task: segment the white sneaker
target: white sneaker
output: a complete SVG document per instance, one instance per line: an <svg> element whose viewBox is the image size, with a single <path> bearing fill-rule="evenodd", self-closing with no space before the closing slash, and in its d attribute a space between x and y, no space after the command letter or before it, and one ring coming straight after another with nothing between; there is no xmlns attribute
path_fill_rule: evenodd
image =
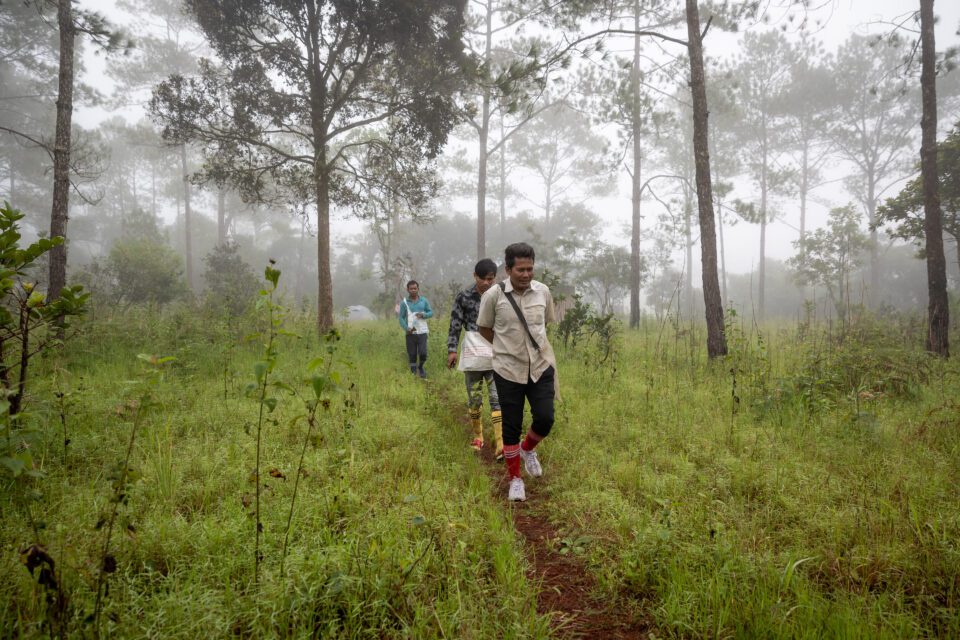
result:
<svg viewBox="0 0 960 640"><path fill-rule="evenodd" d="M508 500L512 502L519 501L526 501L524 482L520 477L511 479L508 494Z"/></svg>
<svg viewBox="0 0 960 640"><path fill-rule="evenodd" d="M528 452L520 448L520 453L527 474L532 477L540 477L543 475L543 471L535 450Z"/></svg>

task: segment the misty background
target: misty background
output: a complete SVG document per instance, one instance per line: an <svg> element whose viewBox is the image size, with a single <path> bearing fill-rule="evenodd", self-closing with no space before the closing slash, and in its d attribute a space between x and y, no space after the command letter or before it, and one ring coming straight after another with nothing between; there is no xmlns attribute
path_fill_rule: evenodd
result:
<svg viewBox="0 0 960 640"><path fill-rule="evenodd" d="M577 292L603 312L627 313L629 296L633 140L641 137L641 304L646 314L702 318L688 71L683 47L661 40L610 32L572 47L563 58L501 91L462 87L456 97L458 121L426 174L399 171L401 179L422 185L425 196L413 204L380 198L371 186L360 203L334 202L331 207L331 267L334 307L362 305L390 317L408 279L416 278L436 308L447 309L455 291L467 283L478 256L501 261L504 246L523 239L537 247L539 264L565 293ZM918 310L926 306L926 276L906 201L892 202L918 174L920 102L915 2L833 1L805 9L767 5L729 30L718 19L704 39L723 298L727 307L762 318L841 314L854 303L885 310ZM180 144L162 136L164 122L151 102L159 85L173 76L198 76L204 59L219 64L200 27L177 0L88 1L76 5L102 14L133 43L123 51L105 52L95 44L78 38L70 204L68 280L88 287L102 304L123 305L203 299L211 292L240 307L255 289L264 263L277 260L287 302L307 310L316 308L318 272L317 223L310 197L260 200L211 178L211 146L193 140ZM58 41L55 18L32 5L7 1L0 4L0 197L25 213L25 236L35 237L49 232L52 180L50 148L56 115ZM536 2L468 1L468 51L490 68L511 69L599 30L630 30L641 16L681 39L686 25L658 3L606 2L573 18L550 18ZM960 71L952 69L960 24L960 4L938 3L940 141L960 127ZM949 287L954 296L960 285L957 213L943 203ZM639 69L639 92L630 81Z"/></svg>

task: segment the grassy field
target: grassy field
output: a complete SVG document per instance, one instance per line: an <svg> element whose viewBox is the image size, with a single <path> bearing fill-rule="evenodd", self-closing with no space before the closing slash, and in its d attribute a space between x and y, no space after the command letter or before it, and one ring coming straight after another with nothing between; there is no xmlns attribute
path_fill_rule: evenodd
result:
<svg viewBox="0 0 960 640"><path fill-rule="evenodd" d="M273 380L286 382L261 431L261 570L255 583L256 431L261 404L245 390L261 357L252 320L225 322L179 307L159 313L136 312L91 318L63 353L36 362L25 421L43 435L33 454L44 477L3 479L0 635L7 637L102 635L112 637L293 637L550 638L550 618L536 611L537 583L503 497L468 446L460 412L462 374L442 370L444 323L433 324L428 382L405 373L402 337L393 323L344 326L340 342L319 341L306 323L290 318L286 327L302 336L279 336ZM562 395L555 432L541 447L546 477L527 484L559 533L553 550L578 555L596 580L599 598L651 620L657 637L960 637L960 366L934 361L904 343L921 344L908 323L877 325L864 321L844 332L824 327L780 326L759 334L734 318L730 326L731 357L708 364L700 333L651 321L615 340L616 353L604 362L595 342L559 349ZM315 429L309 435L302 398L312 398L310 364L317 356L331 358L341 389L324 394ZM40 543L55 564L56 591L40 585L23 564L21 550ZM99 620L93 621L110 513L117 508ZM285 536L301 452L304 462L281 572ZM134 424L136 430L128 474L121 473ZM137 355L173 356L157 368Z"/></svg>

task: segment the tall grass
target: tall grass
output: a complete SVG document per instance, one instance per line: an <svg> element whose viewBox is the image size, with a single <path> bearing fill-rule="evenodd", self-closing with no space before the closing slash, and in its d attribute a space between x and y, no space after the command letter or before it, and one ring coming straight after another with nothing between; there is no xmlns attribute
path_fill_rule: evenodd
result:
<svg viewBox="0 0 960 640"><path fill-rule="evenodd" d="M401 336L387 327L346 328L342 349L356 366L346 374L359 391L351 401L359 408L336 407L318 414L316 428L304 454L305 422L293 423L282 402L276 409L279 426L263 434L262 469L276 469L292 480L262 475L263 558L259 590L253 590L251 512L245 505L256 488L250 483L258 405L242 397L244 376L258 358L255 345L244 345L210 319L173 309L148 321L135 314L99 319L66 357L66 366L91 392L73 400L71 456L63 466L59 415L51 411L48 450L37 456L47 476L35 486L44 493L42 518L51 555L60 558L69 596L69 624L74 633L93 633L84 620L94 609L98 544L93 528L109 494L104 470L113 465L130 441L117 416L125 410L122 382L136 376L135 354L145 351L174 355L164 385L154 390L160 410L144 418L130 465L142 470L142 478L130 486L128 512L110 549L118 562L102 605L101 632L104 637L182 637L242 635L256 637L546 637L547 621L535 612L535 593L526 576L527 564L507 511L502 508L477 460L462 443L461 428L431 389L405 371ZM6 490L0 500L2 542L0 636L43 636L44 603L17 554L34 536ZM278 337L277 376L296 381L324 346L315 338ZM302 453L305 473L300 483L295 526L291 530L284 578L279 569L295 470ZM224 353L233 353L230 369L240 373L224 398ZM54 389L37 386L36 395L56 403ZM303 335L311 336L310 319L302 320Z"/></svg>
<svg viewBox="0 0 960 640"><path fill-rule="evenodd" d="M91 634L85 619L94 609L98 547L94 526L109 497L108 470L129 445L123 382L137 376L136 353L150 352L174 357L154 398L161 408L144 418L129 463L140 471L111 549L117 563L101 618L104 637L299 637L534 638L550 636L548 620L535 612L535 582L503 498L467 444L467 435L455 417L463 395L461 374L444 370L441 321L431 335L430 381L422 381L406 372L401 334L393 324L345 325L339 351L353 366L342 373L356 391L317 414L313 431L282 401L262 443L262 478L263 559L259 590L253 590L251 497L257 405L244 398L241 386L258 357L256 347L242 341L250 326L220 321L185 307L147 315L135 312L99 317L60 360L39 365L68 368L77 389L69 404L70 454L65 460L56 378L38 374L33 418L50 436L35 456L47 476L29 487L44 497L33 507L44 543L59 564L72 632ZM959 365L931 360L911 346L893 326L863 322L839 335L825 327L735 325L730 358L710 364L702 355L703 336L696 329L656 325L623 334L611 362L599 367L588 343L559 353L562 396L555 430L540 448L546 476L527 485L559 532L555 550L573 546L597 581L598 595L616 608L642 611L654 620L657 637L960 637L960 409ZM19 550L37 541L11 485L0 494L0 598L0 636L44 636L44 599L17 556ZM277 379L303 380L309 362L325 348L305 319L290 318L304 337L277 336ZM303 470L282 574L280 568L297 464L303 455Z"/></svg>

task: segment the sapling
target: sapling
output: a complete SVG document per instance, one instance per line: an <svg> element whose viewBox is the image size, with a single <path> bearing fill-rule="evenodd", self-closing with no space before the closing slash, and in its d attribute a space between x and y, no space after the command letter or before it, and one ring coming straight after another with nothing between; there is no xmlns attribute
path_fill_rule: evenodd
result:
<svg viewBox="0 0 960 640"><path fill-rule="evenodd" d="M302 398L306 412L293 420L305 419L307 423L307 431L305 435L294 480L294 484L286 526L280 565L280 575L284 576L284 568L292 522L298 492L299 482L303 474L303 464L307 448L312 439L312 435L316 425L318 408L322 407L326 412L330 410L330 394L338 389L340 382L340 375L333 368L336 345L340 340L341 336L338 330L333 328L324 337L327 353L326 357L319 357L311 361L308 365L308 370L312 372L322 367L322 372L313 374L310 379L311 387L315 397L308 400Z"/></svg>
<svg viewBox="0 0 960 640"><path fill-rule="evenodd" d="M67 329L66 318L83 314L89 294L82 293L82 287L65 287L56 301L48 302L44 293L32 282L26 281L27 271L43 254L64 241L61 237L41 238L26 247L21 247L18 222L24 215L6 204L0 208L0 396L3 400L0 407L4 415L5 436L0 454L0 467L14 477L24 474L37 474L30 451L32 447L32 436L23 423L25 397L28 379L28 365L31 358L60 344L57 334L60 329L53 324L64 318L63 328ZM15 368L8 365L11 361L15 362Z"/></svg>
<svg viewBox="0 0 960 640"><path fill-rule="evenodd" d="M276 397L268 397L269 377L276 365L277 353L275 342L283 321L283 308L273 301L281 273L279 269L274 268L275 261L270 260L263 274L270 286L260 291L256 306L257 310L266 309L268 318L266 337L263 347L262 358L254 364L255 382L249 384L247 388L248 394L255 392L259 407L256 431L256 456L253 476L255 483L255 542L254 585L259 586L259 570L261 558L260 545L262 526L260 505L261 499L260 467L261 461L262 428L265 418L265 412L272 413L278 403Z"/></svg>

